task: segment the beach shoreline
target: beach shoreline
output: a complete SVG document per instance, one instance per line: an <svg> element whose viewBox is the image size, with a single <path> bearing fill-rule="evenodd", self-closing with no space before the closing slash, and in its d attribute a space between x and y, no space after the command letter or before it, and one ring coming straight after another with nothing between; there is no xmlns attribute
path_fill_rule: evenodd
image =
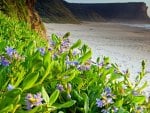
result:
<svg viewBox="0 0 150 113"><path fill-rule="evenodd" d="M87 44L92 48L93 52L93 60L94 60L98 57L106 56L110 57L111 62L118 64L119 67L121 71L125 71L125 70L129 69L131 73L131 80L133 80L140 70L141 68L141 61L144 60L146 61L146 71L150 72L150 29L148 29L123 25L119 23L105 22L83 22L80 24L65 24L49 23L45 23L45 24L47 31L47 35L49 36L53 33L57 34L61 36L67 32L70 32L71 34L70 38L71 42L75 42L79 39L81 39L83 43ZM150 73L149 72L143 81L150 80ZM146 89L149 93L150 91L150 86Z"/></svg>

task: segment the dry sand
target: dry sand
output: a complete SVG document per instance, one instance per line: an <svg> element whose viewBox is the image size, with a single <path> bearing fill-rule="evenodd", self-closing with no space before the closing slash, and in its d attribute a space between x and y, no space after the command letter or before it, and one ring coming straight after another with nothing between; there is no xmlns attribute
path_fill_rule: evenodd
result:
<svg viewBox="0 0 150 113"><path fill-rule="evenodd" d="M82 39L83 43L87 44L92 48L93 52L93 59L94 59L98 58L96 57L109 56L111 60L111 62L116 63L118 64L121 70L131 69L130 70L131 74L131 78L133 81L133 78L137 75L141 68L141 61L146 59L147 67L146 71L150 72L150 35L150 29L148 30L140 28L131 27L119 24L120 23L108 23L88 22L82 22L84 23L78 25L76 24L64 24L46 23L45 25L47 29L48 36L49 36L53 33L55 33L59 35L63 35L67 32L71 32L71 34L70 38L72 42L74 42L79 39ZM143 79L148 81L150 86L150 74L150 73ZM149 93L150 91L150 87L146 89Z"/></svg>

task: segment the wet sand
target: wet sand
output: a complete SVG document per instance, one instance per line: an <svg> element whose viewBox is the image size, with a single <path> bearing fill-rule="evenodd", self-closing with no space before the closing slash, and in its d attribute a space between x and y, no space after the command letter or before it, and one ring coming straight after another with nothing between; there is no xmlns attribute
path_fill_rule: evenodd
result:
<svg viewBox="0 0 150 113"><path fill-rule="evenodd" d="M93 52L93 59L96 59L97 57L108 56L110 57L112 63L117 63L122 71L128 69L130 70L131 74L131 79L134 80L135 75L137 75L141 68L141 60L145 60L147 65L147 69L146 67L147 72L150 72L150 29L145 29L141 28L131 27L119 24L120 23L112 23L84 22L81 24L64 24L46 23L45 25L47 29L47 35L49 36L53 33L55 33L59 35L63 35L67 32L71 32L70 41L74 42L79 39L82 39L83 43L87 44L92 48ZM150 73L148 73L144 80L146 80L150 83ZM150 92L150 85L147 91Z"/></svg>

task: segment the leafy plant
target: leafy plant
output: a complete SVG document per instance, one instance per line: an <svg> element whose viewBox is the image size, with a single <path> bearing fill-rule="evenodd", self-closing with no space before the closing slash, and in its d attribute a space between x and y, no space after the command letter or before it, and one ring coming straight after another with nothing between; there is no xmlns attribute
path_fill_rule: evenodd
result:
<svg viewBox="0 0 150 113"><path fill-rule="evenodd" d="M45 113L49 112L58 113L100 113L98 112L107 113L150 113L150 106L149 101L142 93L142 91L147 85L146 81L142 86L141 81L146 74L145 69L145 61L142 62L142 69L136 79L136 83L134 85L129 79L129 73L120 71L117 65L110 63L109 58L105 56L103 59L97 58L96 62L91 60L92 52L90 48L86 44L82 45L81 40L78 41L71 45L68 37L69 33L65 34L64 37L60 37L53 34L52 35L48 43L46 40L42 39L33 31L31 31L25 23L16 21L4 16L5 15L0 14L0 59L0 113L5 113L10 112L15 113L22 113L26 112L35 113Z"/></svg>

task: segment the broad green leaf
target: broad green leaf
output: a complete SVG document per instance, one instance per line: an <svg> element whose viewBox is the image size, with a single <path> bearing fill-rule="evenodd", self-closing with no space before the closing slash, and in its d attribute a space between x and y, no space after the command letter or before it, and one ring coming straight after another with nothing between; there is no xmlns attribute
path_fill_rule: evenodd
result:
<svg viewBox="0 0 150 113"><path fill-rule="evenodd" d="M76 75L76 74L75 70L74 73L73 72L70 76L64 77L62 81L64 82L68 82L74 79Z"/></svg>
<svg viewBox="0 0 150 113"><path fill-rule="evenodd" d="M56 36L58 35L52 34L52 41L57 44L60 43L60 39Z"/></svg>
<svg viewBox="0 0 150 113"><path fill-rule="evenodd" d="M124 99L121 99L115 102L115 106L119 108L122 107L124 101L122 100Z"/></svg>
<svg viewBox="0 0 150 113"><path fill-rule="evenodd" d="M42 87L42 89L41 93L44 100L48 105L49 102L49 97L44 87Z"/></svg>
<svg viewBox="0 0 150 113"><path fill-rule="evenodd" d="M23 90L26 90L32 88L35 83L37 80L39 76L39 73L31 73L28 75L27 76L24 80L23 83Z"/></svg>
<svg viewBox="0 0 150 113"><path fill-rule="evenodd" d="M57 109L68 108L74 105L76 102L75 100L71 100L62 104L59 104L55 105Z"/></svg>
<svg viewBox="0 0 150 113"><path fill-rule="evenodd" d="M0 110L0 113L7 113L13 111L13 104L12 104L8 106L7 106L4 108Z"/></svg>
<svg viewBox="0 0 150 113"><path fill-rule="evenodd" d="M83 54L85 54L89 48L88 45L86 45L84 44L81 49Z"/></svg>
<svg viewBox="0 0 150 113"><path fill-rule="evenodd" d="M50 52L47 52L44 56L43 62L44 66L45 70L46 69L50 66L51 60L51 56Z"/></svg>
<svg viewBox="0 0 150 113"><path fill-rule="evenodd" d="M9 95L8 97L6 94L5 98L1 98L3 99L0 101L0 110L5 108L6 106L10 106L12 103L13 106L17 105L20 100L21 96L20 93L18 96L17 94L14 98L14 95L12 96ZM0 111L0 113L1 113L1 112Z"/></svg>
<svg viewBox="0 0 150 113"><path fill-rule="evenodd" d="M80 39L69 48L72 49L79 47L81 44L81 40Z"/></svg>
<svg viewBox="0 0 150 113"><path fill-rule="evenodd" d="M14 98L19 95L21 95L22 91L20 88L15 88L17 89L14 89L10 91L9 90L6 94L7 97L11 97Z"/></svg>
<svg viewBox="0 0 150 113"><path fill-rule="evenodd" d="M123 74L113 73L112 72L110 80L113 81L113 80L122 79L123 80L124 79L122 75ZM110 71L110 73L111 73L111 72Z"/></svg>
<svg viewBox="0 0 150 113"><path fill-rule="evenodd" d="M109 64L110 60L110 58L108 57L104 57L104 64Z"/></svg>
<svg viewBox="0 0 150 113"><path fill-rule="evenodd" d="M44 113L42 111L42 107L40 106L38 106L26 112L29 113ZM46 113L46 112L45 111L45 113Z"/></svg>
<svg viewBox="0 0 150 113"><path fill-rule="evenodd" d="M70 36L70 32L69 32L65 33L65 35L63 37L63 39L65 39L69 37Z"/></svg>
<svg viewBox="0 0 150 113"><path fill-rule="evenodd" d="M34 56L32 60L31 58L32 61L29 62L32 62L33 66L37 66L38 64L42 65L40 63L44 62L43 61L43 56L41 56L40 52L37 51Z"/></svg>
<svg viewBox="0 0 150 113"><path fill-rule="evenodd" d="M118 112L116 113L129 113L129 112L122 108L119 108Z"/></svg>
<svg viewBox="0 0 150 113"><path fill-rule="evenodd" d="M53 105L58 98L60 93L60 91L59 90L55 90L51 95L49 99L49 105L48 103L49 106Z"/></svg>
<svg viewBox="0 0 150 113"><path fill-rule="evenodd" d="M144 96L134 96L132 102L138 104L142 104L146 101L146 97Z"/></svg>
<svg viewBox="0 0 150 113"><path fill-rule="evenodd" d="M88 52L83 55L83 56L79 58L79 62L83 63L84 62L90 59L92 55L92 51L90 49Z"/></svg>

